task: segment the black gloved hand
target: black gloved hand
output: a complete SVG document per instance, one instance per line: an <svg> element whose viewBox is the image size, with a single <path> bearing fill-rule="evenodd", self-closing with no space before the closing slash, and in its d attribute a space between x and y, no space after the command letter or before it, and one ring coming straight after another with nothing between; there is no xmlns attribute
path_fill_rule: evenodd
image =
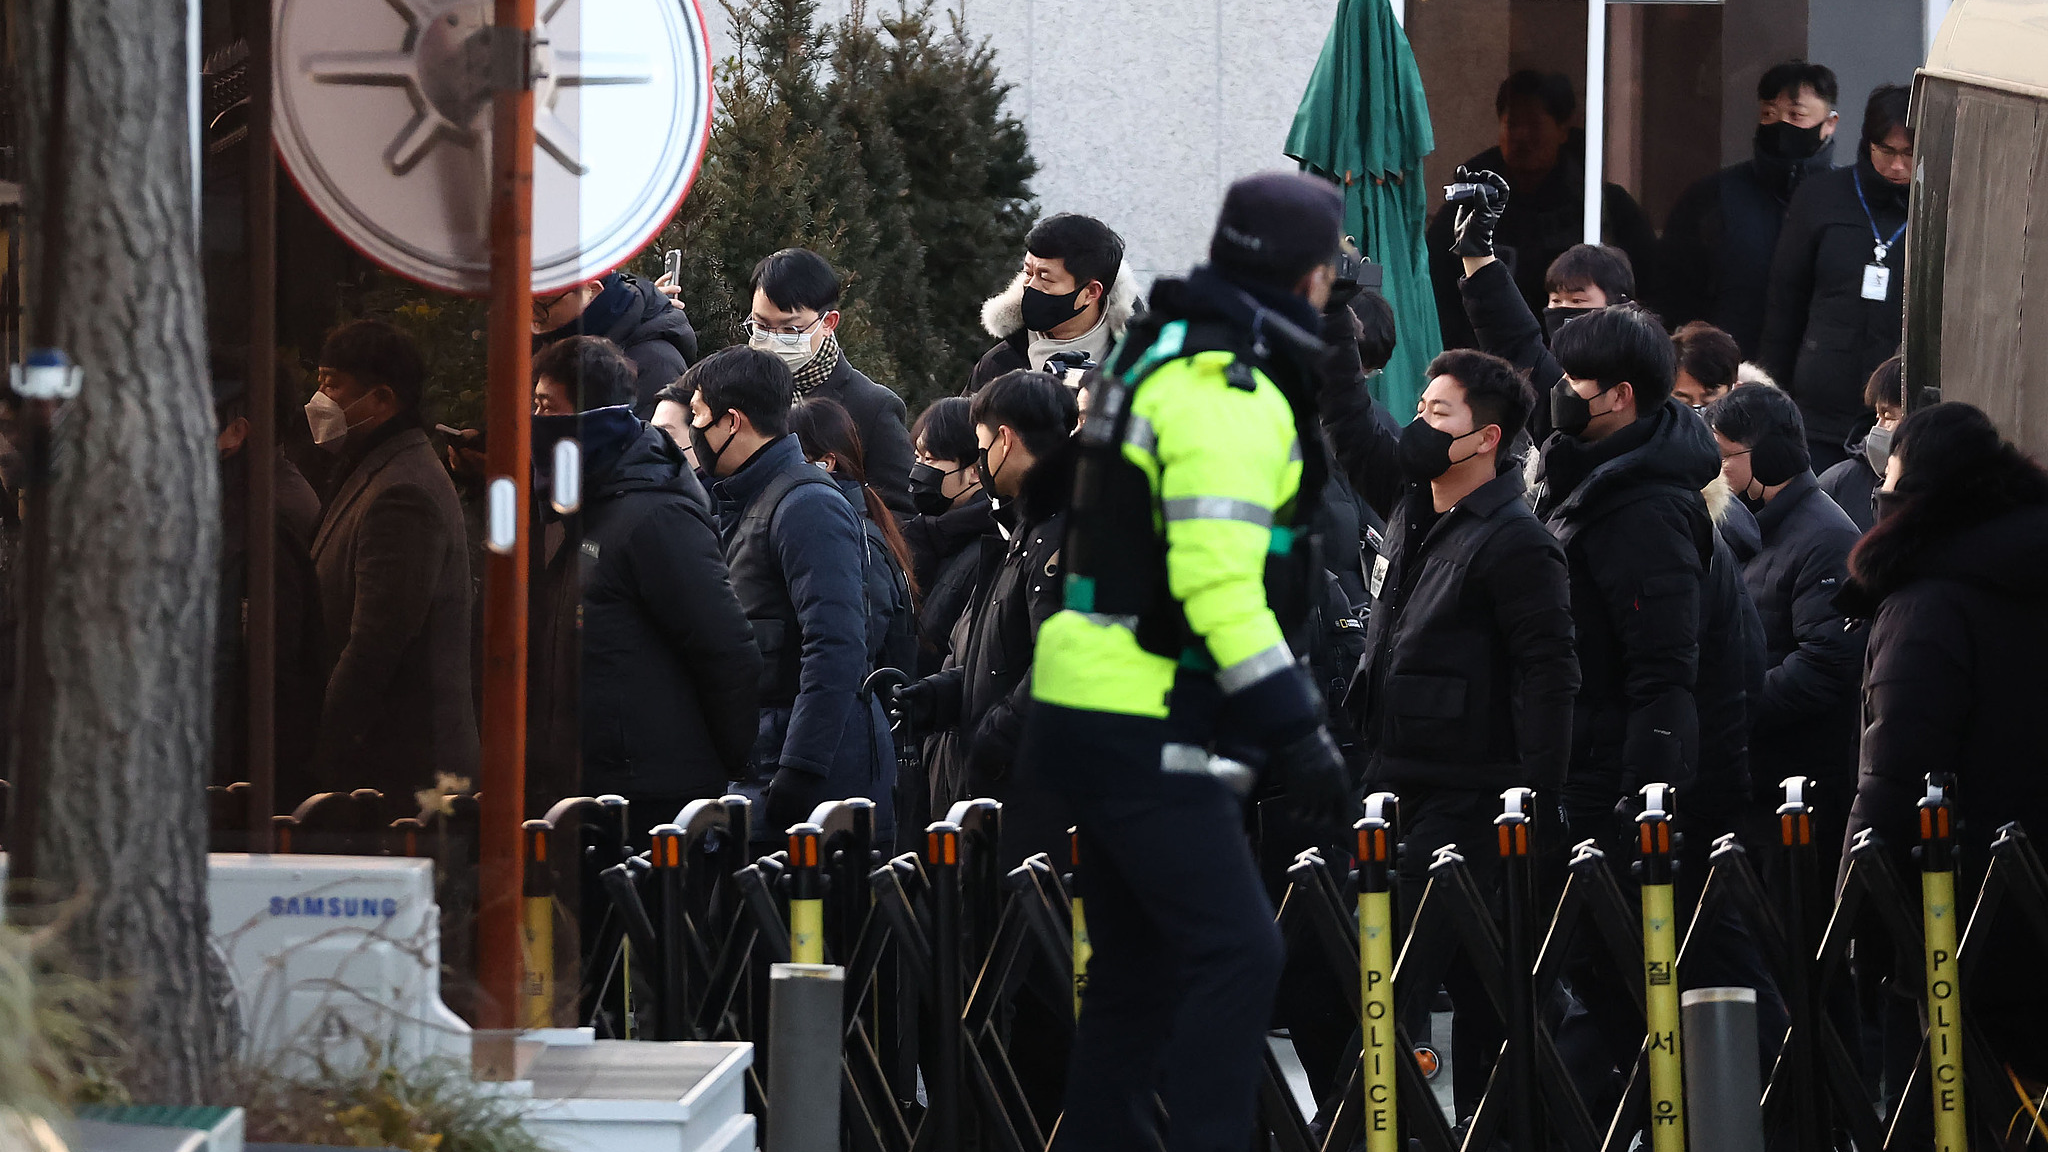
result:
<svg viewBox="0 0 2048 1152"><path fill-rule="evenodd" d="M1494 255L1494 234L1509 199L1509 184L1500 174L1484 170L1473 172L1461 165L1456 170L1454 188L1463 188L1462 195L1447 195L1447 202L1456 205L1454 220L1455 243L1449 251L1460 257L1489 257Z"/></svg>
<svg viewBox="0 0 2048 1152"><path fill-rule="evenodd" d="M930 731L936 721L938 698L937 686L932 678L925 678L894 688L885 700L885 706L892 723L901 724L907 721L915 729Z"/></svg>
<svg viewBox="0 0 2048 1152"><path fill-rule="evenodd" d="M1297 818L1310 825L1340 835L1362 817L1362 807L1351 787L1346 761L1326 726L1320 725L1311 733L1273 750L1270 766L1278 770L1284 789L1283 803Z"/></svg>
<svg viewBox="0 0 2048 1152"><path fill-rule="evenodd" d="M765 797L766 826L778 835L794 825L806 822L817 805L826 799L827 783L825 776L785 765L776 770Z"/></svg>
<svg viewBox="0 0 2048 1152"><path fill-rule="evenodd" d="M1363 380L1365 375L1358 343L1361 333L1361 325L1355 313L1347 306L1326 311L1319 334L1326 348L1316 361L1315 372L1319 386L1328 389L1348 389Z"/></svg>

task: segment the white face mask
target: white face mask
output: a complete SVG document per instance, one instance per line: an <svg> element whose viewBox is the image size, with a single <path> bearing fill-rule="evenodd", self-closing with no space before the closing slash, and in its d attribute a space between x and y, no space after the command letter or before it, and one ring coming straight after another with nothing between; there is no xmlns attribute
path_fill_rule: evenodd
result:
<svg viewBox="0 0 2048 1152"><path fill-rule="evenodd" d="M780 358L793 370L800 368L812 361L817 355L819 338L816 332L790 333L772 332L758 329L750 336L749 345L753 349L770 353Z"/></svg>
<svg viewBox="0 0 2048 1152"><path fill-rule="evenodd" d="M347 416L348 410L324 392L316 392L304 407L314 443L318 446L337 447L351 429Z"/></svg>

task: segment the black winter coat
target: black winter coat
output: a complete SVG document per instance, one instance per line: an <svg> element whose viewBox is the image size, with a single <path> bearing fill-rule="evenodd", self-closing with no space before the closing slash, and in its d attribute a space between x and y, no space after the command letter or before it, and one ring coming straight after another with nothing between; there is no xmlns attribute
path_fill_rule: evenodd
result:
<svg viewBox="0 0 2048 1152"><path fill-rule="evenodd" d="M2041 661L2048 634L2048 505L2019 509L1944 539L1931 540L1869 588L1854 584L1844 601L1877 601L1866 661L1860 776L1846 835L1850 840L1867 828L1880 835L1902 870L1909 869L1927 773L1950 776L1961 868L1957 895L1970 902L1981 887L1990 843L2004 824L2019 820L2038 844L2048 826L2048 746L2040 737L2040 713L2048 694L2048 666ZM1975 984L1978 1018L1987 1038L2024 1075L2043 1076L2048 1007L2039 993L2039 952L2009 918L1988 939Z"/></svg>
<svg viewBox="0 0 2048 1152"><path fill-rule="evenodd" d="M1848 447L1849 458L1829 467L1819 478L1819 486L1857 526L1859 532L1867 532L1876 522L1872 494L1881 479L1869 462L1866 441L1860 439Z"/></svg>
<svg viewBox="0 0 2048 1152"><path fill-rule="evenodd" d="M1686 190L1671 211L1660 244L1660 281L1655 303L1670 329L1698 319L1711 323L1734 336L1745 358L1756 358L1761 344L1771 266L1787 208L1796 189L1809 176L1829 170L1832 140L1813 156L1798 162L1760 155L1699 179Z"/></svg>
<svg viewBox="0 0 2048 1152"><path fill-rule="evenodd" d="M1536 510L1564 545L1570 569L1571 605L1582 682L1572 726L1573 751L1564 800L1574 812L1607 813L1620 798L1653 781L1686 787L1699 764L1697 688L1703 596L1715 548L1715 535L1701 491L1719 472L1720 455L1702 418L1672 398L1662 408L1599 442L1585 443L1557 432L1545 444L1538 463Z"/></svg>
<svg viewBox="0 0 2048 1152"><path fill-rule="evenodd" d="M732 586L707 494L672 441L658 429L641 425L611 460L589 459L581 510L564 523L533 600L545 618L537 621L535 675L548 677L550 696L535 702L537 756L562 747L564 731L579 732L583 775L560 794L657 796L680 802L724 794L728 782L741 776L756 735L757 688L761 657Z"/></svg>
<svg viewBox="0 0 2048 1152"><path fill-rule="evenodd" d="M1839 815L1853 784L1859 728L1859 692L1865 636L1863 628L1847 629L1835 602L1847 577L1847 558L1861 533L1808 472L1797 476L1757 514L1763 548L1744 563L1744 578L1762 621L1768 671L1751 741L1751 759L1758 777L1773 784L1792 775L1818 780Z"/></svg>
<svg viewBox="0 0 2048 1152"><path fill-rule="evenodd" d="M832 399L846 408L860 435L867 481L900 520L915 514L915 507L909 493L909 473L914 463L914 450L909 436L906 404L895 392L876 383L851 366L842 350L835 368L822 384L801 399Z"/></svg>
<svg viewBox="0 0 2048 1152"><path fill-rule="evenodd" d="M1952 776L1966 876L1985 867L1986 849L2000 825L2020 819L2037 838L2048 833L2048 745L2040 737L2040 715L2048 690L2048 577L2048 506L2016 510L1947 539L1932 542L1887 586L1859 590L1880 602L1870 632L1865 668L1860 774L1848 834L1874 828L1901 858L1917 840L1917 809L1928 772Z"/></svg>
<svg viewBox="0 0 2048 1152"><path fill-rule="evenodd" d="M643 420L651 419L659 390L676 381L697 357L698 339L685 311L672 303L652 282L624 274L615 274L629 295L619 316L598 330L589 309L577 322L550 336L555 338L584 334L603 337L618 346L636 368L634 414Z"/></svg>
<svg viewBox="0 0 2048 1152"><path fill-rule="evenodd" d="M913 570L923 597L918 617L919 656L914 674L920 678L938 672L951 650L951 634L970 603L980 569L981 539L995 530L988 498L977 490L970 500L937 516L918 514L903 525L903 534L912 554Z"/></svg>
<svg viewBox="0 0 2048 1152"><path fill-rule="evenodd" d="M1751 727L1765 677L1763 626L1742 579L1741 553L1758 551L1762 541L1754 520L1718 477L1703 494L1715 522L1714 554L1703 589L1700 657L1694 696L1699 719L1700 766L1694 785L1678 805L1681 826L1704 834L1694 846L1702 863L1714 836L1735 829L1756 788L1752 766Z"/></svg>
<svg viewBox="0 0 2048 1152"><path fill-rule="evenodd" d="M1890 246L1884 263L1891 273L1883 301L1861 298L1865 267L1871 263L1877 235L1889 241L1906 221L1908 191L1883 180L1869 164L1866 153L1854 166L1817 175L1803 183L1789 207L1772 266L1760 356L1762 365L1799 403L1809 440L1836 448L1868 425L1872 414L1862 403L1863 388L1874 369L1897 351L1901 337L1905 252L1904 234ZM1871 215L1857 199L1859 180Z"/></svg>
<svg viewBox="0 0 2048 1152"><path fill-rule="evenodd" d="M1343 471L1368 504L1387 513L1388 532L1373 573L1365 655L1344 706L1358 724L1369 787L1422 787L1495 792L1518 785L1554 792L1564 779L1570 754L1573 701L1579 687L1564 549L1528 508L1519 471L1500 475L1461 500L1417 539L1415 517L1430 510L1430 485L1409 480L1401 466L1397 439L1376 418L1367 390L1325 388L1319 404Z"/></svg>
<svg viewBox="0 0 2048 1152"><path fill-rule="evenodd" d="M1030 708L1030 671L1038 629L1064 604L1060 555L1065 529L1064 499L1071 484L1071 460L1064 454L1040 460L1027 476L1014 528L1007 542L993 533L982 540L980 577L970 607L957 624L946 668L937 674L937 730L926 751L933 814L943 813L956 800L988 796L1004 801L1002 866L1011 868L1037 852L1065 852L1070 815L1058 795L1036 781L1018 776L1015 767Z"/></svg>
<svg viewBox="0 0 2048 1152"><path fill-rule="evenodd" d="M1512 278L1530 311L1539 314L1548 302L1543 282L1550 263L1583 238L1583 163L1567 150L1546 180L1532 188L1513 188L1494 237L1499 259L1512 267ZM1482 346L1459 305L1458 285L1463 273L1461 259L1449 252L1454 242L1454 209L1449 204L1439 209L1428 227L1426 240L1445 348ZM1603 192L1603 239L1627 252L1633 265L1641 296L1655 272L1657 237L1653 224L1629 193L1619 185L1607 183ZM1466 161L1467 168L1506 173L1505 160L1497 146Z"/></svg>

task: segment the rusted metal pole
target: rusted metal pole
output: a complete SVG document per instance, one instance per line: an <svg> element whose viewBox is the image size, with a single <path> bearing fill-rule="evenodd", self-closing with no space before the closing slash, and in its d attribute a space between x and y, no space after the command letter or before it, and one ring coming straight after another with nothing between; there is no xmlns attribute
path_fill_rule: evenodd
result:
<svg viewBox="0 0 2048 1152"><path fill-rule="evenodd" d="M276 812L275 774L276 562L277 517L276 512L276 241L277 193L272 145L273 101L272 0L251 0L247 27L249 92L245 245L248 258L249 330L246 388L250 431L243 452L247 467L247 585L246 626L247 777L251 785L248 851L264 854L272 850L271 818Z"/></svg>
<svg viewBox="0 0 2048 1152"><path fill-rule="evenodd" d="M531 236L534 129L531 66L535 0L494 0L493 113L490 237L491 253L487 407L487 540L490 545L485 576L481 824L481 890L479 964L484 1028L502 1030L517 1028L521 977L523 865L521 835L525 801L528 515L530 482Z"/></svg>

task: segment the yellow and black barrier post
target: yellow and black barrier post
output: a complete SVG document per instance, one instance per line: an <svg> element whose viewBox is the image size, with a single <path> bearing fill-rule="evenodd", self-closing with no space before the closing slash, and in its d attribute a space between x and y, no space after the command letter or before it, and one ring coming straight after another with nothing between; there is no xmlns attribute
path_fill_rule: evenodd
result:
<svg viewBox="0 0 2048 1152"><path fill-rule="evenodd" d="M1650 1091L1650 1146L1653 1152L1684 1152L1686 1145L1680 1004L1676 964L1681 928L1676 916L1673 886L1675 876L1672 822L1673 790L1662 783L1643 787L1644 810L1637 816L1638 845L1641 859L1641 905L1647 1057Z"/></svg>
<svg viewBox="0 0 2048 1152"><path fill-rule="evenodd" d="M524 863L522 873L522 934L525 954L519 1022L524 1028L546 1028L554 1026L555 951L554 930L554 902L548 851L552 827L546 820L527 820L522 825Z"/></svg>
<svg viewBox="0 0 2048 1152"><path fill-rule="evenodd" d="M1504 996L1506 1046L1503 1055L1509 1099L1509 1124L1516 1149L1541 1149L1546 1143L1536 1128L1535 1069L1536 1021L1533 991L1535 950L1533 866L1531 824L1535 802L1534 790L1517 786L1502 792L1503 811L1496 821L1505 929Z"/></svg>
<svg viewBox="0 0 2048 1152"><path fill-rule="evenodd" d="M1395 924L1392 898L1395 833L1381 804L1373 804L1367 816L1355 825L1358 861L1358 942L1360 951L1363 1108L1366 1152L1397 1152L1404 1147L1399 1124L1396 1075L1401 1056L1394 1012L1393 979L1395 959Z"/></svg>
<svg viewBox="0 0 2048 1152"><path fill-rule="evenodd" d="M1927 1036L1935 1152L1964 1152L1969 1147L1965 1108L1959 970L1957 963L1957 917L1952 807L1941 784L1930 778L1926 796L1919 803L1921 883L1922 887L1928 1031Z"/></svg>
<svg viewBox="0 0 2048 1152"><path fill-rule="evenodd" d="M1088 967L1093 954L1085 917L1083 897L1081 887L1081 852L1078 828L1071 826L1068 830L1069 838L1071 871L1067 879L1070 901L1073 1008L1076 1021L1081 1015L1083 997L1086 989Z"/></svg>
<svg viewBox="0 0 2048 1152"><path fill-rule="evenodd" d="M789 907L790 953L792 962L800 964L825 964L824 905L825 883L821 857L823 834L821 826L811 823L791 826L788 832L788 847L790 874Z"/></svg>

